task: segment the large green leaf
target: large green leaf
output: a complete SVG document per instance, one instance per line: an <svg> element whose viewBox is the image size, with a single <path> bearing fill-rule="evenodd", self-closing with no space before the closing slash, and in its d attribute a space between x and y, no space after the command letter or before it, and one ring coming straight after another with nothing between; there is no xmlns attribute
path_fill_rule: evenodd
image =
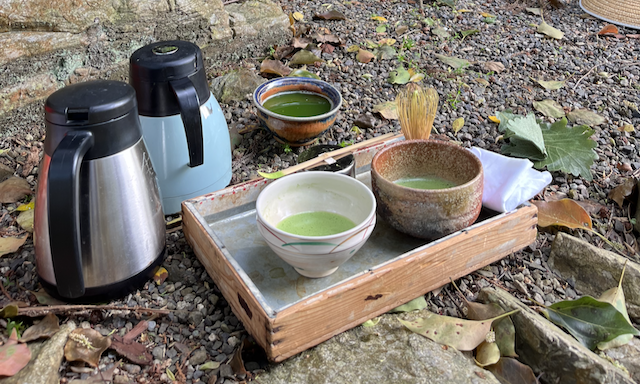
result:
<svg viewBox="0 0 640 384"><path fill-rule="evenodd" d="M607 302L599 301L589 296L584 296L576 300L570 301L562 301L554 304L546 308L545 314L551 321L565 329L579 341L588 348L594 350L599 343L609 341L621 335L628 334L636 335L640 334L613 305Z"/></svg>
<svg viewBox="0 0 640 384"><path fill-rule="evenodd" d="M532 142L525 140L518 139L516 136L510 139L509 143L505 144L501 147L501 152L506 155L514 157L527 158L533 161L540 161L545 159L548 157L543 154L540 151Z"/></svg>
<svg viewBox="0 0 640 384"><path fill-rule="evenodd" d="M590 167L594 160L598 159L598 156L593 149L597 146L596 142L590 139L595 130L583 125L570 127L566 126L567 122L566 117L552 124L542 123L541 126L548 157L533 164L538 169L545 167L550 171L556 171L560 170L564 172L573 174L575 176L581 176L586 180L591 181L592 177Z"/></svg>
<svg viewBox="0 0 640 384"><path fill-rule="evenodd" d="M495 115L499 120L499 124L498 128L500 132L505 132L508 125L510 121L518 117L518 115L511 112L513 111L510 110L506 110L501 112L496 110Z"/></svg>
<svg viewBox="0 0 640 384"><path fill-rule="evenodd" d="M507 123L505 137L510 139L513 138L520 140L528 141L536 147L543 158L547 155L547 151L545 147L545 141L540 126L537 122L534 114L530 113L525 117L518 116Z"/></svg>

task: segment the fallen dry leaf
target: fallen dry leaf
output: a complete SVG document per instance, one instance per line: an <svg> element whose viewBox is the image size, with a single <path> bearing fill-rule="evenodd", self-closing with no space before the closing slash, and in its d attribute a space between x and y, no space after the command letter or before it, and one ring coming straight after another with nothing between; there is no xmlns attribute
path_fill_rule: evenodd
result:
<svg viewBox="0 0 640 384"><path fill-rule="evenodd" d="M346 20L346 16L344 14L337 10L332 9L326 12L319 14L315 14L312 19L329 20Z"/></svg>
<svg viewBox="0 0 640 384"><path fill-rule="evenodd" d="M358 52L360 49L361 48L357 45L352 45L347 48L347 52L351 53Z"/></svg>
<svg viewBox="0 0 640 384"><path fill-rule="evenodd" d="M60 328L58 319L56 315L52 313L48 313L38 324L33 325L25 330L22 336L21 341L26 342L34 340L41 338L49 338L59 331Z"/></svg>
<svg viewBox="0 0 640 384"><path fill-rule="evenodd" d="M533 79L533 78L531 79L535 81L539 84L544 88L548 90L556 90L562 88L565 84L566 80L564 81L548 81Z"/></svg>
<svg viewBox="0 0 640 384"><path fill-rule="evenodd" d="M110 348L114 350L119 354L125 357L130 361L135 364L144 365L149 365L152 363L153 359L149 353L144 345L138 342L134 341L125 342L120 336L114 335L111 343Z"/></svg>
<svg viewBox="0 0 640 384"><path fill-rule="evenodd" d="M289 77L303 77L314 78L320 80L320 78L318 75L307 70L303 67L303 68L296 69L289 74Z"/></svg>
<svg viewBox="0 0 640 384"><path fill-rule="evenodd" d="M302 50L295 53L290 62L291 65L308 64L313 64L316 62L320 62L324 61L310 51L306 50Z"/></svg>
<svg viewBox="0 0 640 384"><path fill-rule="evenodd" d="M26 344L18 343L17 331L14 327L8 341L0 347L0 377L9 377L16 374L28 364L31 358L31 352Z"/></svg>
<svg viewBox="0 0 640 384"><path fill-rule="evenodd" d="M33 232L34 216L34 210L26 210L28 211L21 212L18 216L16 220L20 227L29 232Z"/></svg>
<svg viewBox="0 0 640 384"><path fill-rule="evenodd" d="M373 112L378 113L384 118L388 120L398 120L398 116L397 107L395 101L389 101L384 103L378 104L373 107Z"/></svg>
<svg viewBox="0 0 640 384"><path fill-rule="evenodd" d="M585 125L592 127L605 123L605 118L599 115L595 112L585 109L575 109L567 114L567 118L572 122Z"/></svg>
<svg viewBox="0 0 640 384"><path fill-rule="evenodd" d="M30 202L26 204L22 204L17 207L16 210L17 211L21 212L29 210L33 210L35 207L35 200L31 200Z"/></svg>
<svg viewBox="0 0 640 384"><path fill-rule="evenodd" d="M284 45L286 46L281 46L277 47L273 55L274 59L279 60L280 60L287 57L295 50L294 46L290 45Z"/></svg>
<svg viewBox="0 0 640 384"><path fill-rule="evenodd" d="M29 235L25 235L19 238L17 237L6 237L0 238L0 256L11 253L16 252L25 242L28 236Z"/></svg>
<svg viewBox="0 0 640 384"><path fill-rule="evenodd" d="M457 118L452 124L452 128L455 134L456 133L464 126L464 118L460 117L461 118Z"/></svg>
<svg viewBox="0 0 640 384"><path fill-rule="evenodd" d="M505 70L505 66L501 63L499 62L489 61L491 62L487 62L483 63L483 68L487 71L492 71L498 73L499 73Z"/></svg>
<svg viewBox="0 0 640 384"><path fill-rule="evenodd" d="M160 285L167 279L168 275L168 271L163 267L158 267L156 271L154 273L153 278L154 282L158 285Z"/></svg>
<svg viewBox="0 0 640 384"><path fill-rule="evenodd" d="M40 151L38 147L34 146L32 146L29 153L27 157L26 163L24 164L23 169L21 174L23 177L27 177L30 174L34 167L38 165L39 161L39 157Z"/></svg>
<svg viewBox="0 0 640 384"><path fill-rule="evenodd" d="M320 34L316 32L312 33L310 37L321 43L329 43L337 45L339 45L342 43L339 37L333 34Z"/></svg>
<svg viewBox="0 0 640 384"><path fill-rule="evenodd" d="M634 132L635 130L634 126L630 124L624 124L623 126L616 128L621 132Z"/></svg>
<svg viewBox="0 0 640 384"><path fill-rule="evenodd" d="M637 181L634 177L630 177L625 179L622 183L611 190L608 197L613 200L621 207L623 206L624 200L632 194Z"/></svg>
<svg viewBox="0 0 640 384"><path fill-rule="evenodd" d="M516 310L501 315L493 318L480 321L474 321L439 315L425 311L426 317L417 319L412 321L406 321L398 319L403 325L413 332L417 333L438 343L455 348L460 351L469 351L473 350L484 341L491 328L492 323L496 320L503 318L517 312Z"/></svg>
<svg viewBox="0 0 640 384"><path fill-rule="evenodd" d="M323 43L321 46L321 52L323 53L327 53L331 54L335 50L335 46L328 43Z"/></svg>
<svg viewBox="0 0 640 384"><path fill-rule="evenodd" d="M27 195L32 193L31 188L28 182L24 179L17 177L13 176L0 183L0 203L14 203L22 199Z"/></svg>
<svg viewBox="0 0 640 384"><path fill-rule="evenodd" d="M36 298L38 302L39 303L43 305L49 305L47 306L58 305L62 305L67 304L67 303L54 298L47 293L44 289L40 289L39 291L30 291Z"/></svg>
<svg viewBox="0 0 640 384"><path fill-rule="evenodd" d="M533 104L534 108L541 113L546 116L556 118L560 118L566 116L563 108L560 104L555 101L550 99L539 101L534 101Z"/></svg>
<svg viewBox="0 0 640 384"><path fill-rule="evenodd" d="M562 200L546 202L542 201L535 201L531 202L538 208L538 227L545 227L557 225L575 229L592 229L592 221L588 213L576 202L570 199L562 199Z"/></svg>
<svg viewBox="0 0 640 384"><path fill-rule="evenodd" d="M604 217L608 215L609 214L601 215L602 210L607 211L607 207L597 202L590 200L583 200L581 201L577 201L578 205L579 204L591 215Z"/></svg>
<svg viewBox="0 0 640 384"><path fill-rule="evenodd" d="M632 171L633 169L629 163L618 163L616 166L616 168L624 172Z"/></svg>
<svg viewBox="0 0 640 384"><path fill-rule="evenodd" d="M1 163L0 164L0 182L3 182L14 174L14 170L11 168ZM0 150L0 154L2 154L2 153L7 150Z"/></svg>
<svg viewBox="0 0 640 384"><path fill-rule="evenodd" d="M619 33L618 29L615 25L611 24L607 24L597 33L598 35L613 34L617 34Z"/></svg>
<svg viewBox="0 0 640 384"><path fill-rule="evenodd" d="M542 33L553 38L558 39L562 39L564 35L565 34L561 31L549 25L544 21L543 20L539 26L538 24L537 31L538 33Z"/></svg>
<svg viewBox="0 0 640 384"><path fill-rule="evenodd" d="M483 367L494 364L498 362L500 358L500 350L495 342L490 342L484 341L477 347L476 351L476 355L475 359L478 366Z"/></svg>
<svg viewBox="0 0 640 384"><path fill-rule="evenodd" d="M517 359L506 357L502 357L497 363L486 367L486 369L493 373L496 378L502 383L513 384L538 384L538 381L534 373L530 367L521 363Z"/></svg>
<svg viewBox="0 0 640 384"><path fill-rule="evenodd" d="M97 367L102 353L111 345L111 338L103 336L96 330L88 328L87 329L81 328L73 330L69 335L69 338L64 348L64 355L67 361L82 361L89 364L93 367Z"/></svg>
<svg viewBox="0 0 640 384"><path fill-rule="evenodd" d="M371 52L363 49L359 49L358 54L357 52L356 58L359 62L364 63L368 63L374 59L375 55Z"/></svg>
<svg viewBox="0 0 640 384"><path fill-rule="evenodd" d="M242 357L242 352L246 339L243 340L235 351L232 358L229 363L229 364L233 371L236 376L241 375L249 376L251 379L251 374L246 371Z"/></svg>
<svg viewBox="0 0 640 384"><path fill-rule="evenodd" d="M313 39L306 37L294 37L292 42L292 46L295 48L305 49L308 45L313 43Z"/></svg>
<svg viewBox="0 0 640 384"><path fill-rule="evenodd" d="M274 60L266 59L261 63L260 70L261 73L265 73L276 74L280 76L288 76L291 72L293 70L278 60Z"/></svg>
<svg viewBox="0 0 640 384"><path fill-rule="evenodd" d="M19 307L18 307L17 303L13 302L11 302L4 306L0 311L0 318L12 318L17 316Z"/></svg>

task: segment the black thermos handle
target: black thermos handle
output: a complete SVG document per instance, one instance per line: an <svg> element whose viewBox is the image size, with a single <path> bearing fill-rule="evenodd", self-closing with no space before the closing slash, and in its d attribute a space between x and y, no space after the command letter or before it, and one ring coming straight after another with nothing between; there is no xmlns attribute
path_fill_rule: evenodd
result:
<svg viewBox="0 0 640 384"><path fill-rule="evenodd" d="M85 294L85 289L82 268L80 222L80 171L83 158L87 151L93 146L94 140L92 134L87 131L76 131L67 133L55 150L51 158L48 176L48 212L49 234L52 261L58 293L63 297L70 298L77 298Z"/></svg>
<svg viewBox="0 0 640 384"><path fill-rule="evenodd" d="M187 141L187 146L189 154L189 167L195 167L203 164L203 137L199 98L193 84L189 78L185 77L177 80L170 81L170 84L176 96L180 110L180 112L184 127Z"/></svg>

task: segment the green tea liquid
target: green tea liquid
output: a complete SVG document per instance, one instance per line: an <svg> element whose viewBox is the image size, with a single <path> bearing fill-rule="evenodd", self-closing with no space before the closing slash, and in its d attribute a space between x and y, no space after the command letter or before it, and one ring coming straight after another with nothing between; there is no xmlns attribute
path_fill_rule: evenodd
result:
<svg viewBox="0 0 640 384"><path fill-rule="evenodd" d="M328 236L346 231L355 227L355 223L346 217L335 213L323 211L316 211L300 213L290 216L282 220L277 224L276 228L285 232L302 236Z"/></svg>
<svg viewBox="0 0 640 384"><path fill-rule="evenodd" d="M331 102L325 97L316 93L306 92L283 92L270 97L263 102L263 107L277 114L294 117L307 117L321 115L331 110Z"/></svg>
<svg viewBox="0 0 640 384"><path fill-rule="evenodd" d="M407 178L403 178L399 179L393 182L401 186L417 189L442 189L451 188L456 186L456 184L445 179L435 176L423 176L425 177Z"/></svg>

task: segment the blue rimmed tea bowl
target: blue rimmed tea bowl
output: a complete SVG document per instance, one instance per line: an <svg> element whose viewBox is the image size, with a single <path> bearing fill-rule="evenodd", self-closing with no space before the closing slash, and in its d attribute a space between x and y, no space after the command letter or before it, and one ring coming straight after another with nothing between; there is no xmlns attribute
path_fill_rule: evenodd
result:
<svg viewBox="0 0 640 384"><path fill-rule="evenodd" d="M269 184L260 194L256 202L256 219L259 232L267 244L280 258L293 267L300 274L306 277L315 278L328 276L334 272L363 246L373 231L376 221L376 203L374 195L366 185L352 177L330 172L313 171L288 175ZM278 223L287 217L301 213L319 211L335 213L345 216L354 223L355 227L340 233L324 236L302 236L283 231L277 228Z"/></svg>
<svg viewBox="0 0 640 384"><path fill-rule="evenodd" d="M330 128L334 123L342 103L342 96L336 88L324 81L310 78L298 77L283 77L271 80L262 84L255 89L252 99L258 110L257 115L262 124L271 132L278 141L294 146L308 145L316 141L318 136ZM278 114L263 107L263 103L269 98L285 92L300 92L300 91L313 93L323 96L329 100L331 107L328 113L307 117L295 117Z"/></svg>

